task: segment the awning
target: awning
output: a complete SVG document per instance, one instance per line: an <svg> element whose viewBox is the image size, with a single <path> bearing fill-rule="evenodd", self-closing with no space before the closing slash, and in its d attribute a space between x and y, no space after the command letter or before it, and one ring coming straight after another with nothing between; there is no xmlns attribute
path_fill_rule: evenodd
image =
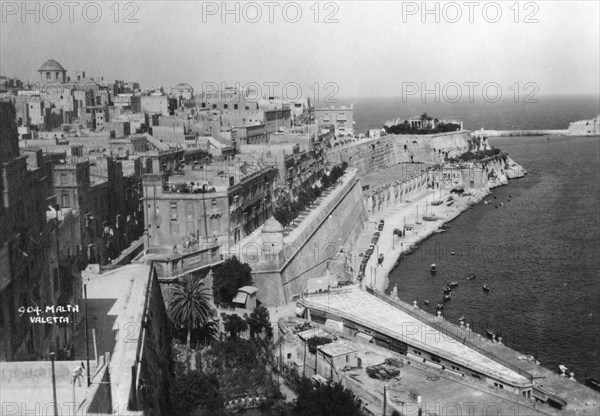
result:
<svg viewBox="0 0 600 416"><path fill-rule="evenodd" d="M243 292L238 292L236 296L233 300L232 302L234 303L243 304L245 305L248 294Z"/></svg>
<svg viewBox="0 0 600 416"><path fill-rule="evenodd" d="M372 341L373 337L373 336L363 333L358 331L355 336L358 340L363 341L367 343L369 343Z"/></svg>
<svg viewBox="0 0 600 416"><path fill-rule="evenodd" d="M301 306L297 306L295 309L295 314L300 317L301 315L302 317L304 313L306 309L306 308Z"/></svg>

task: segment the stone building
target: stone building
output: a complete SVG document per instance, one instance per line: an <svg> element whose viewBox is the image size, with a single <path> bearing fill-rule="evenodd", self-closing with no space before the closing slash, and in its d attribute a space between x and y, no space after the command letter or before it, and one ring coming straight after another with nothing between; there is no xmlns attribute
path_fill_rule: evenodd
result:
<svg viewBox="0 0 600 416"><path fill-rule="evenodd" d="M148 237L147 246L152 247L186 247L191 242L208 245L226 245L235 244L262 224L272 213L271 189L278 172L274 167L254 164L230 162L214 162L206 165L196 164L187 164L181 174L153 174L143 176L145 222L148 227Z"/></svg>
<svg viewBox="0 0 600 416"><path fill-rule="evenodd" d="M354 135L353 105L348 106L334 106L317 108L313 108L312 110L315 122L318 126L333 124L335 129L335 135L338 136Z"/></svg>

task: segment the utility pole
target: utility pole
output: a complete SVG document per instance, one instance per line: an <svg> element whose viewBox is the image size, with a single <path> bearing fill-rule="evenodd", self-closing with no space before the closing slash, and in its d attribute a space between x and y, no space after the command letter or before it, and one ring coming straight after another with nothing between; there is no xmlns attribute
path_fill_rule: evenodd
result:
<svg viewBox="0 0 600 416"><path fill-rule="evenodd" d="M56 353L52 352L50 354L51 362L52 382L53 398L53 402L54 416L58 416L57 399L56 385L55 366L55 354Z"/></svg>
<svg viewBox="0 0 600 416"><path fill-rule="evenodd" d="M90 372L89 355L89 342L88 319L88 314L87 291L87 284L84 284L84 288L85 310L85 336L86 350L87 378L87 382L88 388L91 384Z"/></svg>

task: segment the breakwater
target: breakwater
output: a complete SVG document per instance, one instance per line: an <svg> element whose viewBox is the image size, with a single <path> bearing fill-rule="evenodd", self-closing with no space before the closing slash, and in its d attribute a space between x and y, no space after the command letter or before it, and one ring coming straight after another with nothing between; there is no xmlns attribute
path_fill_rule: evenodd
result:
<svg viewBox="0 0 600 416"><path fill-rule="evenodd" d="M481 130L476 132L477 134L482 135L489 137L501 137L524 136L528 136L565 135L570 135L570 131L567 129L557 129L555 130Z"/></svg>

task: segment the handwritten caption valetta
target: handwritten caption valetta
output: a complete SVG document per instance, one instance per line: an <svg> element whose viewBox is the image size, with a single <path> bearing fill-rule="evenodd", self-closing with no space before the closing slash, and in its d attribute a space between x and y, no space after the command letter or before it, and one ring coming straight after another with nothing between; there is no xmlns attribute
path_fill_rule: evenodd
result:
<svg viewBox="0 0 600 416"><path fill-rule="evenodd" d="M41 308L38 306L28 306L30 307L21 306L18 310L20 317L27 314L31 323L48 324L67 324L71 321L69 316L55 316L55 314L78 313L79 311L79 305L74 305L68 304L66 305L52 305Z"/></svg>

